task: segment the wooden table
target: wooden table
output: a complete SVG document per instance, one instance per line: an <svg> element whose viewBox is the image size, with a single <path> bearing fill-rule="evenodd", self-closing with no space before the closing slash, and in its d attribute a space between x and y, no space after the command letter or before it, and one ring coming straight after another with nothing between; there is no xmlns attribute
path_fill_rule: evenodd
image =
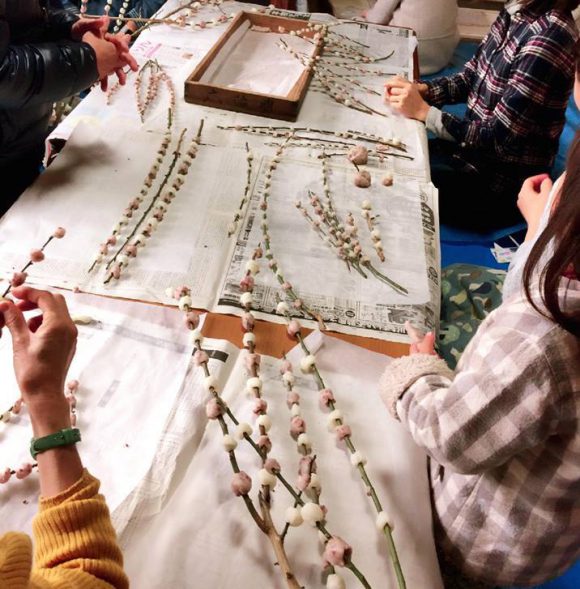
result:
<svg viewBox="0 0 580 589"><path fill-rule="evenodd" d="M278 357L295 345L295 341L289 339L286 335L286 329L284 325L257 320L255 332L260 339L260 347L270 355ZM240 319L234 316L208 313L204 327L203 332L207 337L226 340L241 348L243 333L240 326ZM327 335L352 343L368 350L394 357L398 357L408 353L409 346L405 344L385 341L376 339L338 333L327 331ZM315 11L332 12L328 0L308 0L309 9ZM272 3L280 8L296 4L295 0L276 0ZM415 48L414 57L414 77L418 77L418 54ZM54 139L50 140L59 144L60 149L54 150L58 153L65 143L62 139ZM266 5L271 2L264 0L256 3ZM305 335L313 330L304 328Z"/></svg>
<svg viewBox="0 0 580 589"><path fill-rule="evenodd" d="M260 342L260 349L275 357L280 357L296 345L295 341L288 338L286 334L286 326L264 321L257 321L255 329L256 336ZM202 332L208 337L226 340L241 348L243 334L240 324L240 318L232 316L213 313L209 313ZM404 344L326 331L326 334L369 350L394 357L398 357L408 353L409 346ZM311 333L311 329L305 329L305 333Z"/></svg>

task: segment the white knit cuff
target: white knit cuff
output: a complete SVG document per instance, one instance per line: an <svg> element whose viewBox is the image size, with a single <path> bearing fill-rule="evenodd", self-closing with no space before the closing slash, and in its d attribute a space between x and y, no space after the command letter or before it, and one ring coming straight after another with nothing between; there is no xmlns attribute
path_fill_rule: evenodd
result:
<svg viewBox="0 0 580 589"><path fill-rule="evenodd" d="M452 379L454 378L454 373L447 365L444 360L435 355L419 354L412 354L414 355L405 356L392 361L387 367L380 381L379 391L382 399L391 414L397 419L399 419L396 409L397 402L407 390L411 386L420 378L427 375L436 374Z"/></svg>

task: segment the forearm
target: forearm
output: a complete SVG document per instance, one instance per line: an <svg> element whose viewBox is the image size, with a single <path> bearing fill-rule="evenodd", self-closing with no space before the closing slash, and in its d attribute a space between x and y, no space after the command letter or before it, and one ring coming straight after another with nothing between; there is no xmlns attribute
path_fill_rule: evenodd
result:
<svg viewBox="0 0 580 589"><path fill-rule="evenodd" d="M69 447L44 451L37 454L38 466L42 494L38 514L33 523L35 546L35 565L31 578L30 586L48 588L104 589L129 587L122 568L122 557L104 498L98 494L99 482L83 470L76 449ZM33 329L20 307L10 300L0 301L0 313L5 327L12 337L14 370L24 403L28 406L34 437L42 437L55 433L70 426L69 404L63 393L67 373L74 355L78 331L70 316L63 296L25 286L13 287L11 294L13 298L41 311L42 322ZM75 387L70 382L68 387L71 391ZM29 586L28 579L22 585Z"/></svg>
<svg viewBox="0 0 580 589"><path fill-rule="evenodd" d="M441 112L441 123L446 133L455 141L465 148L474 149L500 158L507 148L513 150L515 145L526 140L524 136L520 136L516 130L516 126L505 126L497 117L485 122L464 119L447 112Z"/></svg>
<svg viewBox="0 0 580 589"><path fill-rule="evenodd" d="M470 474L485 471L505 463L510 457L540 444L555 431L560 418L561 401L552 370L543 352L544 347L527 339L526 333L500 324L495 326L491 315L481 326L461 358L457 372L453 375L446 369L442 360L421 354L398 359L389 364L381 382L381 396L391 411L409 431L416 443L439 463L455 471ZM513 310L513 316L521 317Z"/></svg>
<svg viewBox="0 0 580 589"><path fill-rule="evenodd" d="M537 235L539 227L540 222L540 218L534 219L528 222L527 226L527 230L524 238L524 242L528 242L532 240Z"/></svg>
<svg viewBox="0 0 580 589"><path fill-rule="evenodd" d="M110 515L103 496L98 494L99 482L84 471L76 445L56 448L39 453L37 457L41 494L40 511L34 522L34 532L36 541L35 568L33 575L46 581L68 583L72 586L95 587L126 587L126 579L122 569L122 559L110 519ZM31 397L28 406L35 438L46 436L70 427L70 408L62 393L42 391Z"/></svg>
<svg viewBox="0 0 580 589"><path fill-rule="evenodd" d="M393 14L400 3L400 0L377 0L373 7L367 12L366 21L373 23L386 25L391 21Z"/></svg>
<svg viewBox="0 0 580 589"><path fill-rule="evenodd" d="M461 72L452 76L437 78L428 82L422 82L426 87L424 98L431 106L441 107L447 104L452 104L466 102L469 90L469 83L465 72Z"/></svg>
<svg viewBox="0 0 580 589"><path fill-rule="evenodd" d="M558 121L562 121L573 78L573 62L570 48L563 44L557 52L554 48L555 43L549 43L544 39L528 42L511 66L510 78L493 110L492 116L488 117L483 121L455 117L449 113L444 113L442 119L445 127L458 143L465 144L466 147L483 151L501 158L507 153L518 153L529 141L542 141L548 137L548 131L554 135L559 133Z"/></svg>
<svg viewBox="0 0 580 589"><path fill-rule="evenodd" d="M46 497L57 495L71 486L82 477L83 470L82 463L75 445L52 449L38 454L37 457L41 494ZM69 404L61 393L48 393L50 394L35 395L28 405L33 431L33 437L38 438L43 437L71 427Z"/></svg>
<svg viewBox="0 0 580 589"><path fill-rule="evenodd" d="M459 468L454 459L457 450L452 446L457 437L457 430L446 416L445 404L447 399L455 393L453 389L454 374L441 359L436 356L421 354L414 354L394 361L388 366L381 381L381 396L390 412L410 433L417 445L421 447L440 464L451 465L457 470Z"/></svg>
<svg viewBox="0 0 580 589"><path fill-rule="evenodd" d="M76 8L69 4L65 7L49 10L48 19L48 27L46 40L54 40L71 39L71 30L73 25L79 18Z"/></svg>
<svg viewBox="0 0 580 589"><path fill-rule="evenodd" d="M427 130L435 134L439 138L448 141L455 142L454 138L447 130L443 124L443 120L442 118L443 112L438 108L431 106L429 109L425 122Z"/></svg>

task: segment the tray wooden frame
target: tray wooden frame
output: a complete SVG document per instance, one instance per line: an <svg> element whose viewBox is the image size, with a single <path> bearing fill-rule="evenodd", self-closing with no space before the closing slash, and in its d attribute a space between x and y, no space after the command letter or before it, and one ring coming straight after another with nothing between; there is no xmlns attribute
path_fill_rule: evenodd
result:
<svg viewBox="0 0 580 589"><path fill-rule="evenodd" d="M242 24L249 21L251 26L268 27L273 31L277 31L280 26L288 31L306 28L306 21L258 13L241 11L235 17L231 24L185 82L185 102L238 112L289 121L296 121L302 102L305 97L313 72L306 68L288 95L284 97L255 92L247 90L241 90L200 82L201 78L217 57L228 40ZM317 45L313 55L317 56L321 50L321 46ZM309 37L314 36L315 32L303 35Z"/></svg>

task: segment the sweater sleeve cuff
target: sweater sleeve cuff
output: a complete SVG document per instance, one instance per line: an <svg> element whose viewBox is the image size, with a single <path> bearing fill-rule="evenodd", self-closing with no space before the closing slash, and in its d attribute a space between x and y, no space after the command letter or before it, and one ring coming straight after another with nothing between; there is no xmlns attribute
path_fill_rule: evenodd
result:
<svg viewBox="0 0 580 589"><path fill-rule="evenodd" d="M419 379L424 376L432 374L436 374L453 379L454 373L441 358L437 356L424 354L414 354L399 358L391 362L387 367L381 379L379 391L382 399L390 413L399 421L399 417L396 408L397 402L414 383Z"/></svg>
<svg viewBox="0 0 580 589"><path fill-rule="evenodd" d="M454 137L448 132L443 123L443 112L436 107L432 106L429 109L425 123L427 130L435 134L438 138L449 141L455 142Z"/></svg>
<svg viewBox="0 0 580 589"><path fill-rule="evenodd" d="M91 498L97 496L100 486L100 481L94 477L84 468L81 478L68 488L55 496L49 497L40 497L39 512L56 507L64 503Z"/></svg>

